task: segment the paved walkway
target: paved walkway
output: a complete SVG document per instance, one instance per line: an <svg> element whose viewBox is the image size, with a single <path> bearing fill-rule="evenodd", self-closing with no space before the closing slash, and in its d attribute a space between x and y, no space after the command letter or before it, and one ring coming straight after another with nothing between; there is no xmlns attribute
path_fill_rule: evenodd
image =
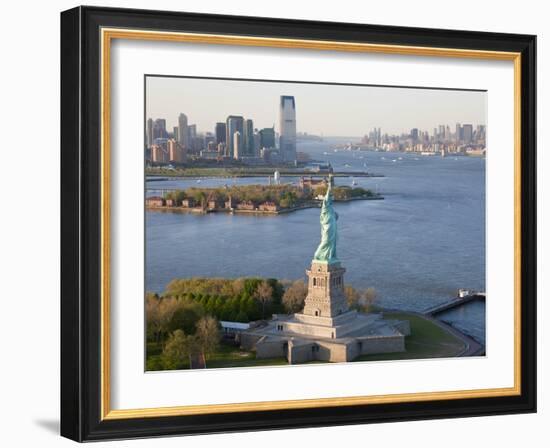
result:
<svg viewBox="0 0 550 448"><path fill-rule="evenodd" d="M436 318L429 315L418 312L406 311L409 313L428 320L459 339L465 344L465 349L460 353L456 356L462 357L473 356L478 356L484 354L486 348L473 339L458 330L452 326L441 321Z"/></svg>

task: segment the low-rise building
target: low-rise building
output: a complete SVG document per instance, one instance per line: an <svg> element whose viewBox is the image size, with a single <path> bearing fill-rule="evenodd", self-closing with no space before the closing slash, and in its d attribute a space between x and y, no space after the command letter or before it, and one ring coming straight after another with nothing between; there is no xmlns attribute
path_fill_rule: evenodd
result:
<svg viewBox="0 0 550 448"><path fill-rule="evenodd" d="M162 207L166 204L163 198L158 196L154 196L146 198L146 206L149 207Z"/></svg>
<svg viewBox="0 0 550 448"><path fill-rule="evenodd" d="M167 207L175 207L176 205L176 201L173 199L166 199L165 203Z"/></svg>
<svg viewBox="0 0 550 448"><path fill-rule="evenodd" d="M280 209L278 205L274 202L270 201L266 201L258 206L258 210L263 211L272 212L276 212Z"/></svg>
<svg viewBox="0 0 550 448"><path fill-rule="evenodd" d="M216 199L209 199L207 203L207 208L211 210L222 208L223 208L224 204L223 201Z"/></svg>
<svg viewBox="0 0 550 448"><path fill-rule="evenodd" d="M223 334L230 336L234 336L244 331L249 330L251 326L250 323L245 323L229 321L219 321Z"/></svg>
<svg viewBox="0 0 550 448"><path fill-rule="evenodd" d="M256 208L255 204L251 201L241 201L243 202L239 202L236 207L239 210L255 210Z"/></svg>
<svg viewBox="0 0 550 448"><path fill-rule="evenodd" d="M186 208L190 208L195 206L195 202L194 199L190 198L187 198L182 200L182 207Z"/></svg>
<svg viewBox="0 0 550 448"><path fill-rule="evenodd" d="M318 186L326 186L327 182L325 178L320 179L316 179L310 176L308 177L300 177L299 186L302 189L312 189Z"/></svg>

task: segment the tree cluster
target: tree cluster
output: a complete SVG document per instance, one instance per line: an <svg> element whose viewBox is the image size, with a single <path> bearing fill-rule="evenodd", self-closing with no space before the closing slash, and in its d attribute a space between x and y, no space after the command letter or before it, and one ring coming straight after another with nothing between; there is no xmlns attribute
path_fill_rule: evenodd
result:
<svg viewBox="0 0 550 448"><path fill-rule="evenodd" d="M347 303L350 309L354 309L360 312L372 312L376 298L376 293L375 289L371 287L364 290L358 290L349 285L344 286L344 291L346 298Z"/></svg>
<svg viewBox="0 0 550 448"><path fill-rule="evenodd" d="M172 297L161 297L155 294L146 294L146 303L147 341L155 345L161 351L160 356L148 356L147 365L147 370L174 369L179 368L189 362L191 357L199 355L205 360L217 349L221 335L217 319L207 314L200 305L189 300Z"/></svg>
<svg viewBox="0 0 550 448"><path fill-rule="evenodd" d="M147 370L177 369L188 365L199 355L205 363L209 356L217 350L221 337L218 320L246 322L269 318L272 313L294 313L302 311L307 293L307 284L302 280L280 282L275 279L249 278L226 279L220 278L192 278L188 279L175 279L169 283L163 295L148 293L145 299L147 349ZM371 288L361 291L347 285L344 290L349 308L364 312L371 312L377 293Z"/></svg>

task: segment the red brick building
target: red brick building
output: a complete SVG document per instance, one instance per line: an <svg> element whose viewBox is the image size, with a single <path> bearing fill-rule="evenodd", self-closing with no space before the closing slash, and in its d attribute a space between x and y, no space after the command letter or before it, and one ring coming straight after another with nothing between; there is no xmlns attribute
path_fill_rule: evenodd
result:
<svg viewBox="0 0 550 448"><path fill-rule="evenodd" d="M239 210L255 210L256 208L255 204L251 201L243 201L239 203L238 203L236 207Z"/></svg>
<svg viewBox="0 0 550 448"><path fill-rule="evenodd" d="M158 196L154 196L152 197L146 198L146 206L149 207L161 207L165 205L165 202L163 198Z"/></svg>
<svg viewBox="0 0 550 448"><path fill-rule="evenodd" d="M258 208L260 211L275 212L279 211L280 208L279 207L276 203L269 201L268 201L259 205Z"/></svg>

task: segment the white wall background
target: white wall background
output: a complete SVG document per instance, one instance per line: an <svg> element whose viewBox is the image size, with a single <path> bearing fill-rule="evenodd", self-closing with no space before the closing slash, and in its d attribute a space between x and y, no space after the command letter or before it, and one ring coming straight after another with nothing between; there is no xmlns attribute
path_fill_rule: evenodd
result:
<svg viewBox="0 0 550 448"><path fill-rule="evenodd" d="M14 1L3 4L0 19L0 93L0 123L1 135L0 180L5 203L0 224L0 240L2 295L0 318L1 345L0 354L0 441L3 446L67 446L72 442L58 437L59 391L59 65L59 12L79 3L59 0L48 2ZM442 447L482 446L483 442L500 447L544 446L550 437L549 394L544 376L548 371L548 357L543 357L543 351L550 343L550 332L541 323L550 319L544 299L550 291L549 274L545 261L550 250L550 236L542 230L549 225L550 209L545 193L550 189L550 177L543 178L550 166L550 158L545 154L543 144L544 124L550 120L548 90L545 85L545 72L549 59L545 37L550 35L545 3L532 0L491 2L466 0L445 4L439 0L428 0L381 2L280 0L268 2L249 0L207 0L185 2L174 0L90 1L85 3L107 6L180 10L196 12L355 22L379 24L538 34L538 114L539 275L539 413L535 415L491 417L281 431L118 442L115 446L148 446L165 447L186 444L198 447L221 446L257 446L276 447L315 443L320 447L347 444L368 445Z"/></svg>

